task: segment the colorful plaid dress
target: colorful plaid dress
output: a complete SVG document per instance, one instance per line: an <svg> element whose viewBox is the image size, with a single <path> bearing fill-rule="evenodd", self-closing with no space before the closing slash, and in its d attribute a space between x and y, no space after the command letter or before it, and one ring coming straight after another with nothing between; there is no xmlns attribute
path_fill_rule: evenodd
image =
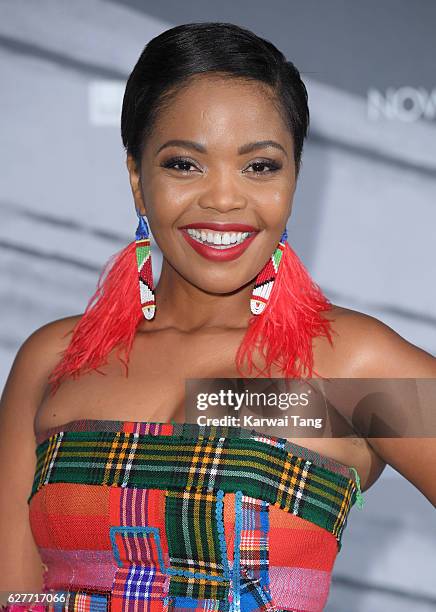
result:
<svg viewBox="0 0 436 612"><path fill-rule="evenodd" d="M329 592L331 572L352 505L362 501L357 471L289 441L239 427L219 427L188 424L85 419L76 420L47 431L37 437L37 464L32 489L28 500L31 529L45 567L43 591L53 602L33 610L128 611L220 611L237 612L278 611L313 612L323 610Z"/></svg>

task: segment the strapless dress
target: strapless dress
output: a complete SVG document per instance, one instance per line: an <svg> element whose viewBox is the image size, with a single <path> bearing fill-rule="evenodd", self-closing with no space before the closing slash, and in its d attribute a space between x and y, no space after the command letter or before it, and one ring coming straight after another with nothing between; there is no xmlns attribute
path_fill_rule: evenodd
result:
<svg viewBox="0 0 436 612"><path fill-rule="evenodd" d="M191 423L168 423L85 419L72 421L37 434L36 469L28 503L31 529L44 566L45 607L33 605L33 610L128 611L168 612L197 611L255 612L266 611L322 612L330 590L331 574L351 507L357 501L361 508L362 498L357 470L287 440L240 427L226 426L202 426Z"/></svg>

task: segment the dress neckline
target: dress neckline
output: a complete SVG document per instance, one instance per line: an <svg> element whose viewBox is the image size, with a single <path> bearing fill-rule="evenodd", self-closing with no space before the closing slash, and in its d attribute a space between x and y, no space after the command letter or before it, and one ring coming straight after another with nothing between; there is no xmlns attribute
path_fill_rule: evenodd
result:
<svg viewBox="0 0 436 612"><path fill-rule="evenodd" d="M298 444L285 438L265 434L253 428L245 428L241 426L225 426L199 425L195 423L177 422L173 420L169 422L122 419L77 418L34 433L36 441L38 447L57 433L63 431L76 433L87 432L115 432L123 430L127 433L140 433L144 435L169 435L164 430L175 426L177 431L176 435L186 436L194 433L204 435L212 434L217 436L220 432L229 431L239 432L245 431L247 435L255 435L265 440L271 439L282 440L286 448L293 454L308 460L326 469L343 475L351 479L357 484L360 480L356 469L318 452ZM142 432L136 430L144 428L146 429Z"/></svg>

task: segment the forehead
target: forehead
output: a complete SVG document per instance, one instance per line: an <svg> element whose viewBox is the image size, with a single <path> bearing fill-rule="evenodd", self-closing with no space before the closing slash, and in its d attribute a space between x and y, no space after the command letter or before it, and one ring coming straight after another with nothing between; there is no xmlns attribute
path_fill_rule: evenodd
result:
<svg viewBox="0 0 436 612"><path fill-rule="evenodd" d="M279 111L271 89L263 83L218 76L197 76L175 94L168 106L164 106L157 118L154 131L154 140L182 137L206 141L210 144L214 142L227 142L229 146L236 142L239 144L254 139L260 140L273 138L280 139L284 145L291 146L291 135Z"/></svg>

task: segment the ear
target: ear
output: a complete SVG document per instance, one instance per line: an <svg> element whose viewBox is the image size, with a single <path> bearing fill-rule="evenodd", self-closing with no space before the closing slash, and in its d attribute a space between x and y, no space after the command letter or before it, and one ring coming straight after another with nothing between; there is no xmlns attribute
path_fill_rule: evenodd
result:
<svg viewBox="0 0 436 612"><path fill-rule="evenodd" d="M134 200L136 209L138 210L141 215L146 215L146 209L143 197L140 173L136 163L132 156L128 153L126 160L126 164L128 171L129 175L129 179Z"/></svg>

